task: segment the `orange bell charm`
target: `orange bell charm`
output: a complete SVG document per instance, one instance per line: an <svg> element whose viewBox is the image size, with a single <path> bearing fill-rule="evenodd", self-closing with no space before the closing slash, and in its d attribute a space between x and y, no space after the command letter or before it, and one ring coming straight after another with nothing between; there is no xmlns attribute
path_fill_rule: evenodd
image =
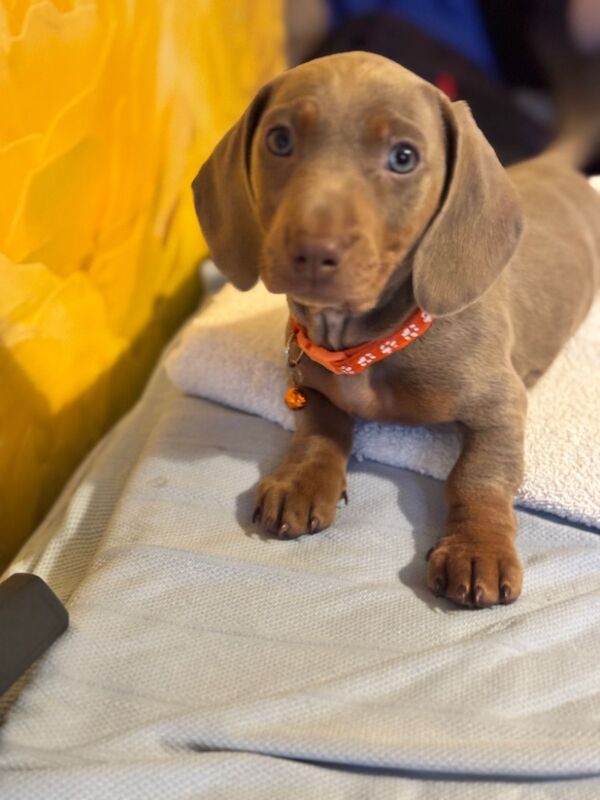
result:
<svg viewBox="0 0 600 800"><path fill-rule="evenodd" d="M286 392L284 398L285 403L290 410L295 411L302 409L307 404L307 398L304 392L296 386L291 386Z"/></svg>

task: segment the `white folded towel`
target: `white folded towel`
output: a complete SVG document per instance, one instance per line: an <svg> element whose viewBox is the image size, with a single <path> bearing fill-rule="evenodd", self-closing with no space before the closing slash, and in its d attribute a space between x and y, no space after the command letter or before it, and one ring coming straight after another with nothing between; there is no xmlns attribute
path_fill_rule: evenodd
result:
<svg viewBox="0 0 600 800"><path fill-rule="evenodd" d="M576 521L600 527L600 299L584 323L556 360L550 369L530 392L526 445L526 471L517 502L523 506L552 513ZM285 328L288 312L284 297L269 294L261 283L248 293L240 293L230 285L221 290L187 327L167 360L167 373L178 388L188 394L201 396L267 418L289 429L293 429L293 413L284 406L283 395L288 385L284 351ZM356 427L353 454L359 460L368 459L412 470L441 479L446 477L458 455L460 438L453 426L414 427L360 422Z"/></svg>

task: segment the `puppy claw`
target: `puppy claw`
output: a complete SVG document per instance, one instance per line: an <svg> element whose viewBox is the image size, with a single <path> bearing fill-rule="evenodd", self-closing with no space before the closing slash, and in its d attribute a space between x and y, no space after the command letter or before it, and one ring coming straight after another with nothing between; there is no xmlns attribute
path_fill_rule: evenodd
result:
<svg viewBox="0 0 600 800"><path fill-rule="evenodd" d="M512 593L511 588L508 584L503 584L500 588L500 592L501 602L505 604L510 603Z"/></svg>
<svg viewBox="0 0 600 800"><path fill-rule="evenodd" d="M467 598L467 587L461 583L456 590L456 598L459 603L464 604Z"/></svg>
<svg viewBox="0 0 600 800"><path fill-rule="evenodd" d="M287 534L289 530L289 525L286 523L284 523L280 525L278 529L277 534L279 538L287 538Z"/></svg>
<svg viewBox="0 0 600 800"><path fill-rule="evenodd" d="M252 517L252 523L254 524L260 519L261 513L261 508L260 506L256 506L253 512Z"/></svg>
<svg viewBox="0 0 600 800"><path fill-rule="evenodd" d="M348 505L348 495L346 490L344 490L341 495L341 499L344 501L345 505Z"/></svg>
<svg viewBox="0 0 600 800"><path fill-rule="evenodd" d="M309 533L313 534L317 532L319 530L320 524L319 519L315 517L312 517L310 521L309 528Z"/></svg>
<svg viewBox="0 0 600 800"><path fill-rule="evenodd" d="M476 586L474 590L474 605L480 608L486 605L485 598L484 589L480 586Z"/></svg>

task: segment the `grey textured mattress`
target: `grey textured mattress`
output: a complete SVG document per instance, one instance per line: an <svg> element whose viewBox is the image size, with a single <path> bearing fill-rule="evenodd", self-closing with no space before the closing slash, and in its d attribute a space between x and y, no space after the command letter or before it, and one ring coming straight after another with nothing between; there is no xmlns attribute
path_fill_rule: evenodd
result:
<svg viewBox="0 0 600 800"><path fill-rule="evenodd" d="M442 485L433 479L367 462L351 465L348 506L341 508L333 529L288 543L260 538L250 525L255 481L278 461L290 435L269 422L174 392L160 368L141 403L97 448L11 569L40 573L68 605L71 629L2 702L0 734L0 797L4 800L116 798L304 798L445 798L600 798L600 537L594 531L519 511L521 553L526 565L526 592L516 605L475 612L458 610L424 590L424 557L444 523Z"/></svg>

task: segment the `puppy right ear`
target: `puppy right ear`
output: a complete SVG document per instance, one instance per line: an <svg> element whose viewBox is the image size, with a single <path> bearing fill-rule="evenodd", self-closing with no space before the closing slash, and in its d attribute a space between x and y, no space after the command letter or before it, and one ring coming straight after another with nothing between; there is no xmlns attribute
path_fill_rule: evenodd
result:
<svg viewBox="0 0 600 800"><path fill-rule="evenodd" d="M447 186L441 206L416 251L413 272L413 287L416 301L420 308L435 317L454 314L473 303L487 291L499 276L513 255L519 243L523 227L523 213L518 194L492 148L474 121L467 105L461 101L453 103L442 97L442 110L448 138L448 171Z"/></svg>
<svg viewBox="0 0 600 800"><path fill-rule="evenodd" d="M271 93L273 84L267 84L258 94L238 123L231 128L217 145L212 154L201 168L192 184L196 214L212 257L220 271L239 289L247 291L258 281L260 253L263 235L257 216L256 206L250 181L250 160L253 136Z"/></svg>

